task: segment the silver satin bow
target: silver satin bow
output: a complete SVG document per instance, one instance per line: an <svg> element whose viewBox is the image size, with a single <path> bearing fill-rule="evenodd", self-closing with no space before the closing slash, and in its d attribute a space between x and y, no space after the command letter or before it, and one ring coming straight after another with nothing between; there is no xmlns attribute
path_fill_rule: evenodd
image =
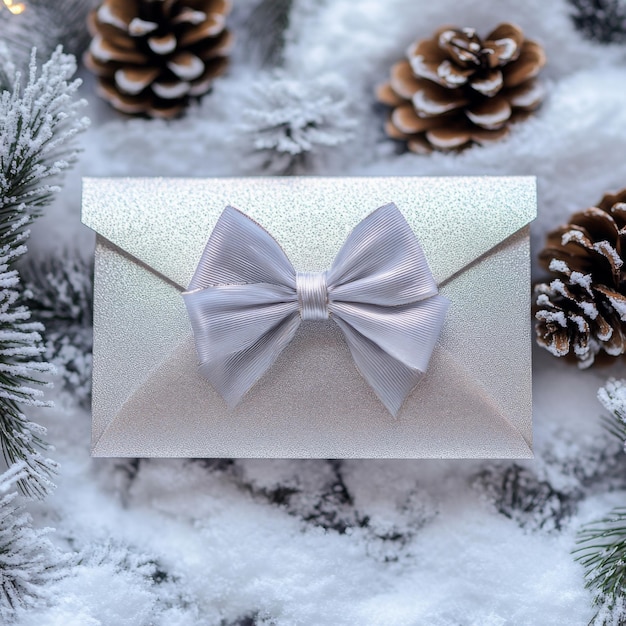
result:
<svg viewBox="0 0 626 626"><path fill-rule="evenodd" d="M349 235L329 270L324 272L296 272L280 246L267 231L243 213L230 206L223 211L210 237L187 291L183 295L191 322L202 373L222 396L230 407L234 407L268 369L294 336L302 320L322 320L331 317L343 332L357 368L389 411L395 416L405 399L424 373L444 321L449 302L441 296L416 237L396 206L391 203L377 209L361 221Z"/></svg>

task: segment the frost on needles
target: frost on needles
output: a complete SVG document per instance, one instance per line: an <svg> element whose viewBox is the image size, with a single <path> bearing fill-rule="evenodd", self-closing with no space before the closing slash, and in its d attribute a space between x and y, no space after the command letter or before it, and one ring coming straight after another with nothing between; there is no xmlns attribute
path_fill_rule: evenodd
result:
<svg viewBox="0 0 626 626"><path fill-rule="evenodd" d="M7 465L23 462L24 471L18 481L19 488L29 496L43 497L51 486L50 477L57 465L46 457L45 429L29 420L24 411L34 406L47 406L42 397L42 387L46 385L45 376L52 367L42 359L43 348L41 335L42 325L31 319L30 311L24 303L16 262L27 250L25 243L29 235L28 226L59 189L57 185L61 176L75 160L77 152L72 145L74 136L87 126L88 120L78 115L85 102L75 98L80 81L70 81L76 69L75 57L63 53L59 46L39 72L33 51L26 84L11 63L6 49L0 51L0 343L0 445Z"/></svg>
<svg viewBox="0 0 626 626"><path fill-rule="evenodd" d="M27 480L28 472L25 462L17 462L6 472L0 475L0 623L8 623L19 610L35 608L47 598L46 586L62 577L72 557L61 553L47 537L50 529L33 529L31 516L15 503L18 493L10 490L16 481Z"/></svg>
<svg viewBox="0 0 626 626"><path fill-rule="evenodd" d="M357 124L350 109L347 86L337 74L327 74L306 80L297 79L289 76L282 71L275 71L253 84L242 105L242 118L238 128L242 151L250 153L248 167L254 170L259 169L267 173L284 175L302 173L314 157L354 138Z"/></svg>
<svg viewBox="0 0 626 626"><path fill-rule="evenodd" d="M594 626L612 626L626 623L626 507L617 507L606 517L583 526L578 532L577 549L573 552L585 570L586 586L592 590L597 611L590 624ZM626 450L626 381L611 379L598 391L598 398L610 415L603 418L604 425L608 432L619 440Z"/></svg>

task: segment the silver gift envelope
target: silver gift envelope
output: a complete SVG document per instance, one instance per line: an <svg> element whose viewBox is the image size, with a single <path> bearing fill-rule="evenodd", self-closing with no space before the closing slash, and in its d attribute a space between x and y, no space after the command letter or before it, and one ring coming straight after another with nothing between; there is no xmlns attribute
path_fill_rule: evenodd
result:
<svg viewBox="0 0 626 626"><path fill-rule="evenodd" d="M343 178L292 177L288 178L144 179L84 179L83 222L97 233L95 261L92 455L96 456L183 457L406 458L532 458L529 222L536 216L536 186L534 177L389 177ZM368 214L391 201L399 208L419 240L441 293L452 302L425 376L408 397L396 418L391 416L357 370L340 331L332 321L302 323L293 341L233 411L199 373L193 336L181 293L187 288L214 225L227 204L239 208L274 236L298 272L327 270L350 231Z"/></svg>

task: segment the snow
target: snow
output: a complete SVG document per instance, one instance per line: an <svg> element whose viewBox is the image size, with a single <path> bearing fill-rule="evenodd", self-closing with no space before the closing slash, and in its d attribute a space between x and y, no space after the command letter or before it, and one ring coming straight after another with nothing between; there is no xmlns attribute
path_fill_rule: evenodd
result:
<svg viewBox="0 0 626 626"><path fill-rule="evenodd" d="M282 72L275 72L265 79L254 82L251 86L249 94L243 96L242 101L244 108L239 124L232 130L240 136L236 141L245 157L242 164L249 171L263 166L269 173L290 173L307 165L304 161L318 160L330 153L329 148L347 142L354 137L357 121L349 118L348 88L345 81L334 75L313 78L303 82Z"/></svg>
<svg viewBox="0 0 626 626"><path fill-rule="evenodd" d="M607 241L602 241L594 243L593 248L597 251L605 256L612 261L612 263L616 268L620 268L623 264L623 262L618 253L616 249Z"/></svg>
<svg viewBox="0 0 626 626"><path fill-rule="evenodd" d="M90 46L90 50L94 57L99 60L107 62L111 60L111 56L109 51L103 44L104 40L99 36L95 36L92 40Z"/></svg>
<svg viewBox="0 0 626 626"><path fill-rule="evenodd" d="M598 390L598 399L609 412L614 413L619 416L622 421L626 420L626 382L622 380L617 380L614 378L610 378L603 387Z"/></svg>
<svg viewBox="0 0 626 626"><path fill-rule="evenodd" d="M23 611L45 606L49 596L49 588L68 573L67 565L72 557L59 551L51 542L47 536L52 532L51 528L32 529L32 518L18 503L18 493L14 489L15 482L27 478L29 470L25 462L17 462L0 477L0 494L7 494L0 497L0 589L9 599L9 606L0 602L0 619L10 621L13 616L13 608Z"/></svg>
<svg viewBox="0 0 626 626"><path fill-rule="evenodd" d="M127 27L122 23L121 29L125 30L127 28L129 33L134 36L141 36L151 32L158 28L158 24L154 22L147 21L136 17L131 20ZM106 23L102 18L99 11L99 16L100 20Z"/></svg>
<svg viewBox="0 0 626 626"><path fill-rule="evenodd" d="M452 65L448 60L444 60L437 68L437 75L441 78L448 84L452 84L461 85L467 83L467 77L452 71ZM419 56L414 59L416 63L423 61L423 57ZM411 63L412 67L414 67L412 58Z"/></svg>
<svg viewBox="0 0 626 626"><path fill-rule="evenodd" d="M207 16L205 12L186 7L181 12L181 13L174 18L174 23L190 23L196 25L201 23L206 20Z"/></svg>
<svg viewBox="0 0 626 626"><path fill-rule="evenodd" d="M412 101L415 108L426 116L435 116L454 109L458 108L457 102L445 101L436 101L428 98L428 97L422 89L414 93L412 97Z"/></svg>
<svg viewBox="0 0 626 626"><path fill-rule="evenodd" d="M179 78L185 80L192 80L199 77L203 73L205 65L201 59L192 55L188 55L183 62L176 62L175 59L167 63L168 68Z"/></svg>
<svg viewBox="0 0 626 626"><path fill-rule="evenodd" d="M406 55L409 55L409 62L415 74L430 79L439 83L441 77L449 80L454 79L459 81L459 84L462 84L468 80L460 74L453 74L449 72L449 66L445 62L439 65L436 71L433 71L430 66L426 63L425 58L421 55L412 55L414 46L410 45Z"/></svg>
<svg viewBox="0 0 626 626"><path fill-rule="evenodd" d="M154 82L151 87L153 92L158 96L164 99L175 99L184 95L189 91L190 87L189 83L182 81L177 82L167 83Z"/></svg>
<svg viewBox="0 0 626 626"><path fill-rule="evenodd" d="M535 107L535 104L545 98L546 91L543 85L539 82L535 82L528 89L514 95L510 99L511 104L522 109L531 110Z"/></svg>
<svg viewBox="0 0 626 626"><path fill-rule="evenodd" d="M98 19L104 24L109 24L121 29L125 31L128 25L125 21L114 14L107 5L104 4L98 8Z"/></svg>
<svg viewBox="0 0 626 626"><path fill-rule="evenodd" d="M117 86L125 93L135 95L141 92L146 86L145 79L137 80L129 80L127 73L122 70L117 70L114 75Z"/></svg>
<svg viewBox="0 0 626 626"><path fill-rule="evenodd" d="M501 128L504 123L508 120L511 114L511 109L507 101L502 103L501 110L488 113L478 112L471 110L467 110L466 113L467 117L473 122L484 128L491 129L496 129ZM486 87L485 92L487 92L489 88L489 83L485 82Z"/></svg>
<svg viewBox="0 0 626 626"><path fill-rule="evenodd" d="M46 603L19 616L19 626L198 625L271 624L275 626L345 624L406 626L587 625L593 616L592 595L584 586L583 569L572 557L577 528L623 503L626 492L626 453L602 428L598 418L605 410L595 396L608 377L626 378L622 363L582 371L542 349L534 349L534 461L511 463L423 460L161 460L90 459L90 415L65 381L68 358L86 369L90 359L61 352L55 390L46 394L57 406L33 410L28 417L44 425L60 466L55 493L28 506L36 528L55 526L48 536L62 552L77 556L70 576L48 583ZM294 0L284 57L284 74L299 93L284 115L296 128L296 112L316 108L310 85L342 84L338 97L328 102L332 123L317 145L306 132L296 145L312 156L303 172L321 175L538 175L540 215L531 227L534 277L544 275L535 259L548 230L565 222L573 211L592 206L606 193L626 186L626 93L626 46L602 46L582 38L572 25L566 1L430 2L360 0L358 11L351 0L324 3ZM549 64L542 73L547 99L534 116L514 126L507 139L457 154L416 155L399 152L382 131L384 114L375 106L372 93L413 40L430 35L452 17L458 26L474 26L482 36L504 21L518 23L529 37L545 45ZM218 176L268 173L249 158L260 146L278 150L270 172L293 147L277 134L268 144L257 144L259 123L252 124L257 85L275 84L273 75L236 45L228 75L215 81L213 92L175 122L120 118L95 96L95 80L83 71L92 125L82 141L83 153L55 203L34 226L27 257L42 258L67 250L83 257L92 253L93 234L79 224L81 175ZM256 2L241 0L230 22L239 42L246 39L245 15ZM553 319L565 325L561 311Z"/></svg>
<svg viewBox="0 0 626 626"><path fill-rule="evenodd" d="M553 322L559 324L563 328L567 328L567 319L563 311L547 311L543 310L537 312L536 316L538 320ZM542 304L544 303L538 298L538 304ZM546 297L545 303L548 304L549 302Z"/></svg>
<svg viewBox="0 0 626 626"><path fill-rule="evenodd" d="M176 49L177 42L174 35L168 35L170 36L158 37L153 37L149 38L148 43L151 50L157 54L164 55L168 54Z"/></svg>
<svg viewBox="0 0 626 626"><path fill-rule="evenodd" d="M626 320L626 302L622 299L615 298L613 297L607 296L611 303L611 304L619 315L621 320Z"/></svg>
<svg viewBox="0 0 626 626"><path fill-rule="evenodd" d="M592 274L584 274L580 272L572 271L569 278L573 284L577 284L585 288L590 295L592 292Z"/></svg>
<svg viewBox="0 0 626 626"><path fill-rule="evenodd" d="M595 320L599 313L596 304L592 302L580 301L578 305L588 319ZM609 339L613 332L611 327L609 327L608 334L609 335L603 336L598 335L600 339L605 340Z"/></svg>
<svg viewBox="0 0 626 626"><path fill-rule="evenodd" d="M571 315L570 318L578 327L579 333L583 333L587 332L589 326L588 323L584 317L577 315ZM584 354L586 351L585 349L582 353Z"/></svg>
<svg viewBox="0 0 626 626"><path fill-rule="evenodd" d="M500 38L502 39L493 40L499 50L499 55L500 59L505 60L509 60L514 56L518 49L518 45L513 39L507 38Z"/></svg>

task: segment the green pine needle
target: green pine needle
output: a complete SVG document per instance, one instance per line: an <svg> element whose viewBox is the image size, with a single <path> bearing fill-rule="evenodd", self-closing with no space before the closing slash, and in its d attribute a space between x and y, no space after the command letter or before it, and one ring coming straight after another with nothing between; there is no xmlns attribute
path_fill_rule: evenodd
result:
<svg viewBox="0 0 626 626"><path fill-rule="evenodd" d="M572 552L585 569L586 587L594 591L594 605L599 609L589 624L596 626L621 626L626 623L625 601L626 597L626 507L620 507L613 510L608 517L586 525L579 531L577 542L578 548Z"/></svg>
<svg viewBox="0 0 626 626"><path fill-rule="evenodd" d="M597 589L601 596L608 596L623 595L626 590L626 507L621 507L613 510L609 516L605 518L586 525L579 531L577 543L580 547L575 550L576 558L584 567L587 587Z"/></svg>
<svg viewBox="0 0 626 626"><path fill-rule="evenodd" d="M88 121L77 114L85 103L74 98L80 82L70 80L76 69L75 57L64 54L59 47L42 67L38 68L34 49L32 54L28 80L23 84L19 73L11 63L6 48L0 51L0 77L5 84L0 86L0 447L7 465L11 466L19 462L25 463L26 475L17 482L22 492L30 496L43 497L52 486L50 477L56 470L56 463L43 456L49 447L44 441L45 429L29 420L23 410L48 405L41 398L46 375L53 368L43 360L42 324L30 320L31 314L24 302L16 262L26 251L27 227L59 189L56 183L77 157L71 144L77 133L86 127Z"/></svg>
<svg viewBox="0 0 626 626"><path fill-rule="evenodd" d="M604 415L600 417L601 425L605 428L606 432L623 444L626 440L626 423L620 418L616 417L615 413L608 416Z"/></svg>
<svg viewBox="0 0 626 626"><path fill-rule="evenodd" d="M573 552L577 561L581 563L585 571L586 587L594 591L594 604L598 607L598 611L590 623L596 626L623 626L626 622L626 507L617 507L607 517L587 524L579 530L576 543L578 547ZM626 382L611 379L598 391L598 398L609 413L600 419L606 431L623 445L626 440Z"/></svg>
<svg viewBox="0 0 626 626"><path fill-rule="evenodd" d="M598 390L598 399L608 411L610 414L601 416L601 422L607 432L614 437L624 445L626 441L626 387L623 381L619 381L614 379L609 379L605 385Z"/></svg>

